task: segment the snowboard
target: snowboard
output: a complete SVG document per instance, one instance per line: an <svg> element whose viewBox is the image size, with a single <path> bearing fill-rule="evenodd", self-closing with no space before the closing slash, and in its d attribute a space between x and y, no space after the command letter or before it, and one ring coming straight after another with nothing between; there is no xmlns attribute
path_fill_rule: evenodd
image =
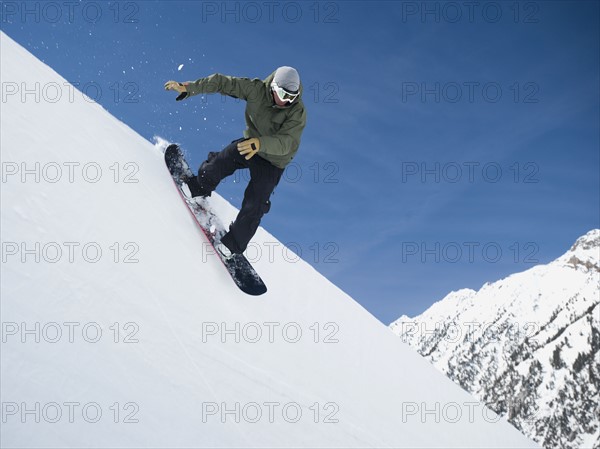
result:
<svg viewBox="0 0 600 449"><path fill-rule="evenodd" d="M268 290L263 281L247 259L243 254L235 254L230 258L225 258L216 248L221 238L227 231L218 216L212 212L207 200L201 197L191 198L183 191L184 180L193 175L179 146L172 144L165 149L164 158L167 167L181 197L197 224L208 240L215 254L221 261L235 283L244 293L255 296L263 295Z"/></svg>

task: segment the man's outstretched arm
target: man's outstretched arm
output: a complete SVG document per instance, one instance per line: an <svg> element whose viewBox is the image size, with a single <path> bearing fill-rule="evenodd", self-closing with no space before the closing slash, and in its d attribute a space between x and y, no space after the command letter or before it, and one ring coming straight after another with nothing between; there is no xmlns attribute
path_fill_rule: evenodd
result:
<svg viewBox="0 0 600 449"><path fill-rule="evenodd" d="M248 78L241 78L224 75L217 73L204 78L200 78L195 81L190 81L182 83L174 81L168 81L165 85L165 90L174 90L180 93L176 100L179 101L191 96L206 93L218 93L245 100L251 95L253 88L254 82Z"/></svg>

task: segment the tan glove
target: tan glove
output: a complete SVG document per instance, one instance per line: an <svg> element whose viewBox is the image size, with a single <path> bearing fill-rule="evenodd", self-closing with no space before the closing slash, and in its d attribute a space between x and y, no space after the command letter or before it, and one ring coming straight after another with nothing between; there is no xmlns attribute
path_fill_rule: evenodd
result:
<svg viewBox="0 0 600 449"><path fill-rule="evenodd" d="M188 96L188 94L187 89L185 85L179 82L170 80L172 81L167 81L164 86L166 91L167 90L173 90L178 92L181 94L176 98L176 102L182 100Z"/></svg>
<svg viewBox="0 0 600 449"><path fill-rule="evenodd" d="M237 144L237 148L240 154L245 156L245 159L248 160L252 158L259 151L260 147L260 140L257 138L251 138L241 142Z"/></svg>

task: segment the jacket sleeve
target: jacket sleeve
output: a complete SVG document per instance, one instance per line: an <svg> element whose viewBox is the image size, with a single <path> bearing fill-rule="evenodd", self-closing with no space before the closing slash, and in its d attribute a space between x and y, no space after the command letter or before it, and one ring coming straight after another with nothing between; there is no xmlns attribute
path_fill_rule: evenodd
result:
<svg viewBox="0 0 600 449"><path fill-rule="evenodd" d="M273 135L263 136L259 137L260 143L260 147L259 154L262 153L279 156L284 156L297 150L300 144L301 136L303 130L306 124L306 114L303 107L300 112L287 118L277 133Z"/></svg>
<svg viewBox="0 0 600 449"><path fill-rule="evenodd" d="M216 73L207 77L184 83L188 92L188 96L192 96L205 93L211 94L218 93L245 100L250 96L253 90L254 84L252 80L248 78L239 78Z"/></svg>

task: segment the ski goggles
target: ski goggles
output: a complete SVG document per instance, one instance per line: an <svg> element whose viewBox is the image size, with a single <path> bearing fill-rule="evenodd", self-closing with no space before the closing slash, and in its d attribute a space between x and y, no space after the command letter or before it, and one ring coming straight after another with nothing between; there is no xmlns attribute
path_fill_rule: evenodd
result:
<svg viewBox="0 0 600 449"><path fill-rule="evenodd" d="M281 101L287 101L291 103L292 102L298 97L299 93L300 92L294 93L290 92L279 86L278 86L276 82L272 82L271 85L272 90L274 91L280 100Z"/></svg>

